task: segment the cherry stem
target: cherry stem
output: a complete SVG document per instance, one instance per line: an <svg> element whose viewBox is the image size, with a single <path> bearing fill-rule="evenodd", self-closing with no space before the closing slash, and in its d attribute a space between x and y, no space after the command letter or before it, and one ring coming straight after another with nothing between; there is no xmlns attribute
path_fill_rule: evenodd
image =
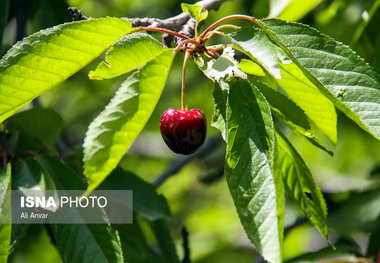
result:
<svg viewBox="0 0 380 263"><path fill-rule="evenodd" d="M198 36L198 31L199 21L197 20L196 22L194 32L195 30L195 38L199 37Z"/></svg>
<svg viewBox="0 0 380 263"><path fill-rule="evenodd" d="M177 47L174 49L174 53L175 53L179 50L180 50L182 46L188 43L193 43L194 45L198 45L198 42L196 40L192 39L185 39L178 43Z"/></svg>
<svg viewBox="0 0 380 263"><path fill-rule="evenodd" d="M217 34L225 37L226 35L224 32L218 31L213 30L213 31L208 32L208 33L204 39L204 42L208 41L213 35Z"/></svg>
<svg viewBox="0 0 380 263"><path fill-rule="evenodd" d="M181 110L185 110L184 96L185 90L185 79L186 65L190 55L191 54L190 51L186 51L185 54L183 66L182 73L182 79L181 96Z"/></svg>
<svg viewBox="0 0 380 263"><path fill-rule="evenodd" d="M219 58L220 56L220 54L215 51L216 50L206 48L205 50L206 54L207 54L212 57Z"/></svg>
<svg viewBox="0 0 380 263"><path fill-rule="evenodd" d="M239 26L228 24L224 25L222 25L217 27L213 30L208 32L205 36L205 41L209 40L215 33L219 32L219 30L227 28L234 29L235 29L235 30L240 28Z"/></svg>
<svg viewBox="0 0 380 263"><path fill-rule="evenodd" d="M178 37L182 39L185 39L190 40L190 38L184 35L174 31L168 29L152 27L137 27L135 31L135 32L142 31L147 31L158 32L170 34L170 35Z"/></svg>
<svg viewBox="0 0 380 263"><path fill-rule="evenodd" d="M221 29L229 28L232 29L240 29L240 27L232 24L224 24L226 25L221 25L217 27L213 30L218 31Z"/></svg>
<svg viewBox="0 0 380 263"><path fill-rule="evenodd" d="M233 19L245 19L250 21L254 21L256 20L253 16L241 15L232 15L225 17L217 21L212 24L204 31L202 33L199 37L201 39L203 39L207 33L216 27L220 24L226 21Z"/></svg>
<svg viewBox="0 0 380 263"><path fill-rule="evenodd" d="M234 45L230 44L219 44L221 45L208 46L207 48L210 50L217 51L222 50L227 47L231 47Z"/></svg>

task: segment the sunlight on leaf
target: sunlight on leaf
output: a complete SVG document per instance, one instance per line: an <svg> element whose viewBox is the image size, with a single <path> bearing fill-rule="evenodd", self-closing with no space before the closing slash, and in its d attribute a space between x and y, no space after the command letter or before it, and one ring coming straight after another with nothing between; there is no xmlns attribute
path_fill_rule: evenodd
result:
<svg viewBox="0 0 380 263"><path fill-rule="evenodd" d="M136 32L127 35L123 37L113 45L106 55L105 61L101 62L93 72L92 70L89 74L90 79L95 79L100 80L113 78L129 72L134 69L142 67L148 62L163 52L163 48L161 43L146 33Z"/></svg>
<svg viewBox="0 0 380 263"><path fill-rule="evenodd" d="M270 5L271 3L271 9L269 17L274 17L285 20L290 21L296 21L301 19L311 11L323 1L321 0L310 0L306 1L302 0L271 0Z"/></svg>
<svg viewBox="0 0 380 263"><path fill-rule="evenodd" d="M246 59L242 59L239 64L239 68L245 73L257 76L265 76L265 72L263 70L258 64L253 61Z"/></svg>
<svg viewBox="0 0 380 263"><path fill-rule="evenodd" d="M251 28L243 28L239 30L228 35L234 45L234 48L244 53L257 63L259 64L276 79L281 79L281 74L278 60L277 48L262 30L258 28Z"/></svg>
<svg viewBox="0 0 380 263"><path fill-rule="evenodd" d="M43 30L36 33L15 44L0 61L0 122L10 116L18 109L25 105L45 91L53 87L66 79L81 69L105 51L114 42L122 36L129 33L133 30L131 23L124 19L120 18L100 18L68 23Z"/></svg>
<svg viewBox="0 0 380 263"><path fill-rule="evenodd" d="M304 136L314 145L325 151L332 156L334 154L325 148L322 143L318 138L313 128L310 124L309 118L301 108L286 96L280 92L271 87L268 87L268 82L262 82L262 80L258 78L249 78L260 90L266 98L270 105L272 110L273 114L285 124L294 131Z"/></svg>
<svg viewBox="0 0 380 263"><path fill-rule="evenodd" d="M375 70L353 51L349 47L344 45L308 26L297 23L290 23L279 20L271 19L260 22L256 22L299 68L304 74L320 91L324 95L341 111L355 122L363 129L371 134L380 140L380 80Z"/></svg>
<svg viewBox="0 0 380 263"><path fill-rule="evenodd" d="M337 141L337 115L333 103L324 96L312 82L310 82L300 69L293 63L289 64L284 64L280 63L282 78L283 79L275 81L279 86L305 113L312 122L312 124L323 132L328 137L331 142L335 145Z"/></svg>

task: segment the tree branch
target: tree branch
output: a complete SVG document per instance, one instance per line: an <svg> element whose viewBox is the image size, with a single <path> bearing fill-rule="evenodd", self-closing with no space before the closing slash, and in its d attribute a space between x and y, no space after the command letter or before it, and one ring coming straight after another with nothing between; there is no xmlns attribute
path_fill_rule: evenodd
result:
<svg viewBox="0 0 380 263"><path fill-rule="evenodd" d="M184 227L183 226L181 233L183 241L183 246L184 254L183 258L182 263L189 263L191 262L190 257L189 237L189 234L186 228Z"/></svg>
<svg viewBox="0 0 380 263"><path fill-rule="evenodd" d="M182 13L178 15L170 18L165 19L151 18L146 17L144 18L131 18L123 17L127 20L131 22L133 27L156 27L168 29L178 32L186 36L190 37L194 37L195 27L195 20L185 13ZM203 0L196 3L209 11L212 10L217 10L225 0ZM69 7L69 10L72 14L74 20L83 20L90 19L83 15L81 11L74 7ZM163 43L168 47L173 39L165 33L163 36Z"/></svg>
<svg viewBox="0 0 380 263"><path fill-rule="evenodd" d="M85 20L90 19L88 18L82 14L81 10L79 10L75 7L70 7L69 6L68 11L71 12L74 22L75 21Z"/></svg>
<svg viewBox="0 0 380 263"><path fill-rule="evenodd" d="M134 27L142 26L147 28L148 26L164 28L169 29L175 31L182 31L186 32L186 26L191 26L191 25L195 26L195 20L191 18L189 14L183 13L176 16L162 20L157 18L124 18L131 22ZM208 10L217 10L225 0L203 0L196 3L197 4ZM191 37L194 35L190 34L189 37Z"/></svg>
<svg viewBox="0 0 380 263"><path fill-rule="evenodd" d="M178 172L187 164L193 160L208 155L215 147L218 144L222 141L221 137L218 135L207 140L203 146L197 151L193 154L182 157L179 158L173 161L166 170L155 179L152 184L157 187L161 185L164 182L170 177Z"/></svg>

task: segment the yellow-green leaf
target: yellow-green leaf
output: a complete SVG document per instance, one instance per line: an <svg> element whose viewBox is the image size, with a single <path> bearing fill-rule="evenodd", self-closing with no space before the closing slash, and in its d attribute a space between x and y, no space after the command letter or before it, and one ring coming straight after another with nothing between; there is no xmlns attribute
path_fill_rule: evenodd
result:
<svg viewBox="0 0 380 263"><path fill-rule="evenodd" d="M208 15L208 11L206 9L202 8L202 6L195 4L194 5L182 3L181 6L183 12L188 14L193 18L199 22L206 19Z"/></svg>
<svg viewBox="0 0 380 263"><path fill-rule="evenodd" d="M163 52L162 44L151 36L146 33L136 32L127 35L123 37L111 47L106 56L105 61L101 62L95 70L90 72L89 75L90 79L95 79L100 80L113 78L126 73L130 72L130 71L143 66L148 62Z"/></svg>
<svg viewBox="0 0 380 263"><path fill-rule="evenodd" d="M0 61L0 122L10 116L18 109L25 105L45 91L53 87L66 79L81 69L101 54L123 35L130 33L133 29L130 22L121 18L100 18L67 23L40 31L28 37L14 45Z"/></svg>
<svg viewBox="0 0 380 263"><path fill-rule="evenodd" d="M11 198L10 194L11 186L11 166L9 163L6 168L0 171L0 216L3 222L11 222ZM11 234L12 224L1 223L0 226L0 263L6 263L8 260L9 251L11 239Z"/></svg>

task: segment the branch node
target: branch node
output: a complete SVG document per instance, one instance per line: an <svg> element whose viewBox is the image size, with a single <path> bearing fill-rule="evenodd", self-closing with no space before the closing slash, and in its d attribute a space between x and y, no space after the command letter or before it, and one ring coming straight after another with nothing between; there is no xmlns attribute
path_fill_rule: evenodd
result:
<svg viewBox="0 0 380 263"><path fill-rule="evenodd" d="M81 10L80 10L75 7L70 7L69 6L68 11L72 14L73 20L74 21L86 20L90 18L88 18L82 14Z"/></svg>

